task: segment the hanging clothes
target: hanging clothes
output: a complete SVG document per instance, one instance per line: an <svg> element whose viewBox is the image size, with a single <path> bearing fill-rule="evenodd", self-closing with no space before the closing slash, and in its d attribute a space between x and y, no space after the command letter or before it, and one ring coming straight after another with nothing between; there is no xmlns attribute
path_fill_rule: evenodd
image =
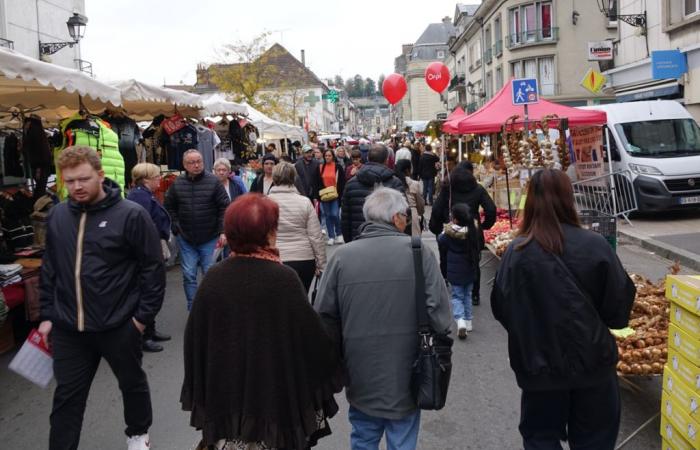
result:
<svg viewBox="0 0 700 450"><path fill-rule="evenodd" d="M52 160L48 137L40 119L31 117L25 121L25 128L23 140L23 154L29 164L31 177L34 181L34 200L38 199L46 193L46 189L47 181L51 171L51 166Z"/></svg>
<svg viewBox="0 0 700 450"><path fill-rule="evenodd" d="M24 170L22 166L20 151L20 142L16 135L12 133L5 137L3 150L4 176L9 176L22 178L24 175Z"/></svg>
<svg viewBox="0 0 700 450"><path fill-rule="evenodd" d="M139 128L134 120L124 115L111 115L108 112L101 117L110 125L112 129L117 135L119 139L119 151L124 160L125 178L126 187L131 187L131 171L138 161L137 146L141 138L141 133Z"/></svg>
<svg viewBox="0 0 700 450"><path fill-rule="evenodd" d="M198 148L198 136L197 129L193 126L189 124L185 124L181 128L169 135L165 131L162 135L167 155L167 164L169 169L182 171L184 170L183 161L183 154L188 150Z"/></svg>
<svg viewBox="0 0 700 450"><path fill-rule="evenodd" d="M229 124L229 136L231 140L232 146L232 150L234 154L234 159L238 160L240 159L244 159L247 148L247 138L245 134L238 121L239 120L232 120Z"/></svg>
<svg viewBox="0 0 700 450"><path fill-rule="evenodd" d="M163 139L162 135L163 133L161 125L166 116L160 115L154 118L152 123L145 130L142 135L146 154L146 162L152 163L158 165L165 164L165 153Z"/></svg>
<svg viewBox="0 0 700 450"><path fill-rule="evenodd" d="M233 161L234 157L232 143L229 133L229 125L226 120L222 120L219 124L216 125L215 130L221 142L215 148L214 159L224 158Z"/></svg>
<svg viewBox="0 0 700 450"><path fill-rule="evenodd" d="M214 160L214 149L221 141L217 134L211 129L205 126L199 124L194 126L197 130L198 136L198 143L197 147L203 157L205 171L212 172Z"/></svg>
<svg viewBox="0 0 700 450"><path fill-rule="evenodd" d="M30 193L20 190L13 194L3 192L0 196L0 220L2 224L1 229L7 246L11 251L15 251L20 248L31 246L34 240L34 232L30 215L33 211L33 201Z"/></svg>

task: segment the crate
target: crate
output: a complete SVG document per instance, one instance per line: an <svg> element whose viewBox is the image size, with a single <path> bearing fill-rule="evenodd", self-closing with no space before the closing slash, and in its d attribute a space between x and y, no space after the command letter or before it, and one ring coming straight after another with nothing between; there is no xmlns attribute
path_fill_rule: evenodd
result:
<svg viewBox="0 0 700 450"><path fill-rule="evenodd" d="M615 217L603 214L598 211L592 210L583 210L578 212L582 228L588 229L602 235L610 244L615 249L617 245L617 222Z"/></svg>

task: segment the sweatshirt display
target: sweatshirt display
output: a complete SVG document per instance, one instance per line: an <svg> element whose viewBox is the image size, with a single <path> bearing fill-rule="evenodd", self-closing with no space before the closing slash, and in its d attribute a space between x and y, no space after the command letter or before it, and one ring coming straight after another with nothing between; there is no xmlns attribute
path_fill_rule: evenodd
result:
<svg viewBox="0 0 700 450"><path fill-rule="evenodd" d="M119 151L124 160L125 178L125 182L127 187L131 186L131 171L138 161L137 146L141 138L141 133L139 128L134 120L126 116L119 111L108 111L101 117L108 123L119 138Z"/></svg>
<svg viewBox="0 0 700 450"><path fill-rule="evenodd" d="M198 148L198 133L196 128L190 124L186 123L171 134L167 134L167 128L164 127L164 131L162 135L164 145L167 155L167 165L170 170L184 170L183 161L183 154L188 150Z"/></svg>
<svg viewBox="0 0 700 450"><path fill-rule="evenodd" d="M217 134L211 129L205 126L199 124L195 125L198 135L198 143L197 148L203 156L204 166L204 170L211 172L213 168L213 164L215 160L214 155L214 149L221 141Z"/></svg>

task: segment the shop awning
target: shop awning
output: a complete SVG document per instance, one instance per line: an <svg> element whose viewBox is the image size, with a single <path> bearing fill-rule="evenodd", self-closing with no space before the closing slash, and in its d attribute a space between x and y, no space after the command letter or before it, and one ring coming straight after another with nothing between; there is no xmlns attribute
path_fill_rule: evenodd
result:
<svg viewBox="0 0 700 450"><path fill-rule="evenodd" d="M262 139L283 139L288 138L301 140L306 138L306 132L300 127L287 124L274 120L246 103L242 103L247 109L247 119L260 131Z"/></svg>
<svg viewBox="0 0 700 450"><path fill-rule="evenodd" d="M458 106L456 109L449 114L442 128L443 132L454 134L458 133L457 132L457 126L458 122L467 116L467 115L462 108Z"/></svg>
<svg viewBox="0 0 700 450"><path fill-rule="evenodd" d="M234 115L232 114L246 115L248 110L244 105L228 100L224 95L216 93L207 96L203 96L204 108L200 113L203 117L223 115Z"/></svg>
<svg viewBox="0 0 700 450"><path fill-rule="evenodd" d="M94 111L110 106L118 107L122 103L120 90L97 80L80 71L40 61L5 48L0 48L0 107L16 107L23 111L32 110L36 114L49 119L55 119L66 113L70 114L80 109L80 98L87 110Z"/></svg>
<svg viewBox="0 0 700 450"><path fill-rule="evenodd" d="M515 115L519 116L517 122L522 125L524 117L524 106L513 106L512 101L511 81L508 81L504 86L491 100L475 112L467 116L458 122L455 131L449 131L443 128L443 131L453 134L484 133L490 133L499 132L507 119ZM561 118L568 118L569 126L602 125L606 124L606 112L579 109L551 102L540 98L539 103L528 106L528 121L533 122L540 121L543 117L554 114Z"/></svg>
<svg viewBox="0 0 700 450"><path fill-rule="evenodd" d="M200 110L204 108L204 100L201 96L184 91L156 86L131 79L109 83L121 92L123 107L130 117L137 119L151 118L160 114L171 115L176 111L186 117L198 117Z"/></svg>

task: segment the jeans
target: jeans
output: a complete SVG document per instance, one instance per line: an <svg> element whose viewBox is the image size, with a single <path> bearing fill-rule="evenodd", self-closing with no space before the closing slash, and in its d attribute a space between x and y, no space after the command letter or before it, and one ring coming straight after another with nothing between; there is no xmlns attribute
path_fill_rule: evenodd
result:
<svg viewBox="0 0 700 450"><path fill-rule="evenodd" d="M380 440L385 433L386 435L387 450L416 450L420 423L420 409L402 419L393 420L375 417L365 414L352 406L349 407L349 419L352 427L351 436L351 450L378 450Z"/></svg>
<svg viewBox="0 0 700 450"><path fill-rule="evenodd" d="M152 407L147 377L142 368L142 336L131 319L127 319L123 325L106 331L96 332L82 332L64 329L54 325L51 334L54 361L53 366L56 383L50 420L49 450L74 450L78 448L85 409L90 387L102 358L106 360L117 379L122 394L127 436L146 434L152 423Z"/></svg>
<svg viewBox="0 0 700 450"><path fill-rule="evenodd" d="M434 191L435 183L435 178L423 178L423 192L425 203L432 206L433 200Z"/></svg>
<svg viewBox="0 0 700 450"><path fill-rule="evenodd" d="M451 284L452 302L453 316L455 320L463 319L468 320L472 320L472 292L473 284L471 283L466 285L459 285Z"/></svg>
<svg viewBox="0 0 700 450"><path fill-rule="evenodd" d="M197 284L198 268L201 267L202 273L205 274L214 262L213 255L218 238L203 244L197 245L190 244L184 239L177 235L177 240L181 255L181 264L183 275L183 282L187 303L187 308L189 312L197 290Z"/></svg>
<svg viewBox="0 0 700 450"><path fill-rule="evenodd" d="M339 208L339 200L338 199L328 202L321 202L321 208L325 216L326 226L328 233L328 238L334 238L341 235L340 225Z"/></svg>

